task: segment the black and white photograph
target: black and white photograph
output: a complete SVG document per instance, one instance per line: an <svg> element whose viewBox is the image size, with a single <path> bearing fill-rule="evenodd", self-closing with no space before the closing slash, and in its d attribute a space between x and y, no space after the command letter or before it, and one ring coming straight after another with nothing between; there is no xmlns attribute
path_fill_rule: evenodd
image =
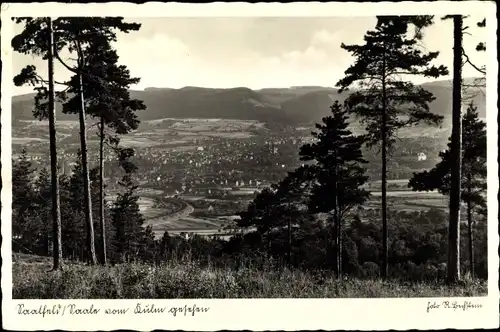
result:
<svg viewBox="0 0 500 332"><path fill-rule="evenodd" d="M107 10L93 12L61 3L60 10L29 11L19 3L2 9L2 258L8 260L8 281L2 280L2 293L13 301L10 310L13 321L48 315L91 314L102 300L131 300L130 313L163 313L160 300L191 300L163 306L174 316L205 316L216 310L193 300L238 299L336 299L339 307L345 299L400 301L396 308L413 299L424 299L414 314L406 313L406 317L475 315L488 318L487 302L498 308L498 281L497 134L496 79L498 67L496 60L494 3L465 2L455 11L443 4L434 11L405 11L405 4L399 3L400 12L362 12L363 4L355 4L359 14L287 15L237 15L238 11L200 16L204 4L191 16L186 9L178 15L160 11L119 11L119 4L108 4ZM50 301L49 309L30 309L28 300ZM278 311L280 301L268 306Z"/></svg>

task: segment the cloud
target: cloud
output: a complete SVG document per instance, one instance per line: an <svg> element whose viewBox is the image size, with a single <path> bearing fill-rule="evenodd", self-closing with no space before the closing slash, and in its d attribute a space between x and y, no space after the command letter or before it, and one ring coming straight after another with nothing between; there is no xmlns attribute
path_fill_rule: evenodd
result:
<svg viewBox="0 0 500 332"><path fill-rule="evenodd" d="M330 32L324 29L317 31L313 34L311 42L312 45L316 45L331 44L336 43L340 44L338 41L337 34L333 33Z"/></svg>
<svg viewBox="0 0 500 332"><path fill-rule="evenodd" d="M215 87L247 86L251 88L292 86L297 85L320 85L333 86L353 61L351 55L340 47L341 42L352 44L363 43L363 37L367 30L373 29L376 18L358 17L340 18L275 18L270 19L242 18L152 18L136 20L143 24L140 31L128 34L119 34L116 44L121 63L129 67L132 76L141 78L139 85L132 88L143 88L151 86L179 88L188 85ZM431 51L442 51L434 64L452 65L452 22L436 20L436 24L425 30L424 45ZM464 45L473 61L479 65L485 64L486 53L478 53L474 51L476 40L485 40L484 31L475 27L476 18L468 18L467 22L473 35L464 37ZM26 64L36 64L40 73L46 75L46 63L41 59L19 54L14 54L14 72L19 72ZM65 69L56 63L56 79L63 80L68 76ZM464 66L464 76L478 75L470 66ZM15 92L30 92L32 88L15 88Z"/></svg>
<svg viewBox="0 0 500 332"><path fill-rule="evenodd" d="M302 51L297 51L297 50L283 54L282 58L286 62L294 66L315 66L323 64L328 58L328 54L322 49L318 48L314 46L309 46L306 50Z"/></svg>
<svg viewBox="0 0 500 332"><path fill-rule="evenodd" d="M169 35L156 34L152 37L148 38L143 38L136 40L132 43L117 43L118 49L119 49L120 59L126 59L127 62L160 62L187 59L190 55L190 50L188 46L178 39L167 36Z"/></svg>

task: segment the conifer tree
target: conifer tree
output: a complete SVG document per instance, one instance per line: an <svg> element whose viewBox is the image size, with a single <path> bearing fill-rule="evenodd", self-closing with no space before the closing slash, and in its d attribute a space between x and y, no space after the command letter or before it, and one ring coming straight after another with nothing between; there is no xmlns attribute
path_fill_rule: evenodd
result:
<svg viewBox="0 0 500 332"><path fill-rule="evenodd" d="M51 17L34 19L32 18L19 18L13 19L18 23L25 22L25 29L20 34L15 36L12 41L12 46L14 50L22 53L41 56L48 61L48 80L45 80L36 74L35 66L29 65L21 71L22 72L13 79L16 85L30 84L36 86L35 90L39 90L35 101L35 107L34 115L41 120L48 119L49 123L49 140L51 167L52 209L54 249L53 254L53 270L62 269L61 215L60 208L59 183L57 165L56 123L55 108L54 51L56 50L56 46L54 42L53 23ZM49 101L44 103L40 103L41 97L45 97ZM44 87L45 83L49 87Z"/></svg>
<svg viewBox="0 0 500 332"><path fill-rule="evenodd" d="M98 134L100 139L99 152L99 209L101 257L101 262L106 265L106 236L105 209L104 156L105 145L117 151L119 142L119 136L127 133L138 128L139 122L135 112L139 110L144 110L145 106L142 101L130 98L129 86L139 82L139 78L131 78L127 66L118 66L118 55L106 40L102 43L95 42L86 50L87 56L90 60L82 80L85 92L85 105L87 113L91 116L99 119L98 125L99 129ZM78 108L80 101L76 95L64 104L63 113L74 113ZM78 78L76 74L70 81L70 85L77 85ZM115 135L106 133L106 126L113 130ZM99 57L92 56L99 53Z"/></svg>
<svg viewBox="0 0 500 332"><path fill-rule="evenodd" d="M449 228L448 232L449 242L447 272L447 283L453 283L460 280L460 206L461 196L462 142L462 125L461 120L462 116L461 112L462 104L462 63L463 17L460 15L453 15L453 21L454 27L453 32L454 36L453 59L453 80L452 103L452 132L450 146L451 167L450 172L450 188L449 219Z"/></svg>
<svg viewBox="0 0 500 332"><path fill-rule="evenodd" d="M344 49L354 55L356 61L345 72L346 76L337 83L340 93L357 83L358 90L350 94L346 101L346 107L361 118L361 123L366 125L368 145L372 147L380 143L380 148L382 163L381 177L382 183L382 223L383 257L381 267L382 277L388 276L387 188L387 161L394 144L398 129L415 125L423 121L433 124L441 122L443 117L430 113L428 104L436 98L430 92L403 79L405 76L416 75L436 78L447 73L447 69L442 66L437 67L430 65L431 61L437 58L439 52L424 52L417 47L417 42L423 38L422 29L432 24L432 18L427 16L378 16L375 30L366 32L363 45L340 45ZM416 29L414 34L410 36L410 29L413 25Z"/></svg>
<svg viewBox="0 0 500 332"><path fill-rule="evenodd" d="M309 189L308 187L312 180L311 173L311 168L308 166L303 166L292 172L289 172L285 178L267 188L263 189L249 205L247 209L239 214L238 226L247 228L251 227L255 227L258 233L263 235L264 240L268 257L271 257L271 248L273 237L273 232L286 229L286 251L284 259L290 268L291 264L291 251L293 239L293 228L301 226L301 223L308 221L306 207Z"/></svg>
<svg viewBox="0 0 500 332"><path fill-rule="evenodd" d="M13 163L12 172L12 230L13 248L27 249L31 248L32 240L39 231L39 224L33 221L33 209L32 200L34 195L33 180L34 169L25 149L23 149L17 160Z"/></svg>
<svg viewBox="0 0 500 332"><path fill-rule="evenodd" d="M305 226L311 221L307 214L307 205L311 190L313 178L312 172L314 168L305 165L298 168L292 172L288 172L287 176L277 184L274 188L275 199L273 208L275 213L279 214L281 222L281 227L286 227L287 241L287 248L286 259L289 269L292 263L292 247L294 239L294 229Z"/></svg>
<svg viewBox="0 0 500 332"><path fill-rule="evenodd" d="M84 180L84 173L82 165L81 150L78 149L71 176L68 180L68 201L70 208L73 213L65 223L64 231L66 238L65 244L68 240L73 239L73 243L68 243L72 248L73 253L81 259L85 258L86 262L90 259L88 250L84 252L82 251L84 244L83 239L88 239L88 235L89 229L86 225L85 216L85 207L81 202L85 199ZM95 172L90 171L89 179L91 183L91 198L94 202L96 197L95 185L96 179ZM95 215L94 210L91 214Z"/></svg>
<svg viewBox="0 0 500 332"><path fill-rule="evenodd" d="M342 275L342 226L347 212L355 206L364 203L368 197L369 193L360 187L369 179L365 174L365 170L362 165L366 163L362 155L361 148L365 137L354 136L348 128L348 113L337 100L331 107L332 115L323 118L323 124L315 124L318 131L312 133L317 142L303 145L300 151L301 161L315 161L313 175L316 180L309 201L309 210L315 213L320 212L329 213L333 221L333 229L336 257L336 269L338 277Z"/></svg>
<svg viewBox="0 0 500 332"><path fill-rule="evenodd" d="M462 163L461 182L463 185L461 189L461 200L466 204L469 246L468 247L470 273L474 276L474 239L473 228L475 223L473 219L473 213L480 214L485 214L487 205L486 203L485 194L487 187L486 177L487 173L486 160L486 124L480 120L477 112L477 108L471 103L463 117L462 122L463 126L462 139ZM424 191L437 190L446 195L450 195L451 165L451 137L448 145L448 149L439 154L441 160L433 169L414 174L409 183L409 187L416 191Z"/></svg>
<svg viewBox="0 0 500 332"><path fill-rule="evenodd" d="M279 212L274 208L277 197L275 193L276 189L276 185L273 185L269 188L265 188L257 195L255 199L251 201L247 209L239 213L238 225L241 227L256 227L258 233L265 235L267 256L270 256L271 252L271 235L273 230L276 226L281 216Z"/></svg>
<svg viewBox="0 0 500 332"><path fill-rule="evenodd" d="M116 232L114 240L114 244L116 252L122 260L129 261L135 257L139 249L144 231L142 228L144 221L144 219L140 212L138 202L139 198L136 193L137 186L133 182L130 174L125 174L120 184L124 187L125 192L118 195L118 197L112 209L112 219Z"/></svg>
<svg viewBox="0 0 500 332"><path fill-rule="evenodd" d="M44 225L41 235L43 250L43 254L48 256L50 251L50 243L54 241L54 238L50 236L50 230L49 232L52 216L52 209L46 203L52 199L51 175L44 166L40 171L34 185L35 189L35 195L31 201L36 211L36 215L40 220L40 224Z"/></svg>
<svg viewBox="0 0 500 332"><path fill-rule="evenodd" d="M452 158L450 176L450 203L448 257L447 272L447 282L452 283L457 282L460 278L460 204L462 191L461 189L462 155L461 151L462 147L462 102L466 99L471 99L475 94L463 96L463 90L467 91L470 87L480 87L484 86L484 77L475 80L472 86L463 83L462 74L462 67L466 62L483 75L487 72L485 67L479 67L472 63L467 54L463 48L463 35L469 27L463 25L464 16L460 15L447 15L443 19L453 19L453 37L454 41L453 52L453 85L452 108L452 135L450 144L450 154ZM484 42L479 42L476 47L476 51L481 52L486 50L486 46ZM478 27L486 27L486 20L484 19L477 23Z"/></svg>
<svg viewBox="0 0 500 332"><path fill-rule="evenodd" d="M63 66L76 76L70 83L62 82L68 89L57 94L62 100L66 100L67 92L76 94L79 100L78 107L79 112L81 153L84 178L84 187L85 197L84 201L86 222L88 230L87 247L89 254L89 264L96 264L92 210L87 150L85 100L84 91L84 76L89 74L88 64L95 63L94 57L99 57L101 52L89 52L93 45L104 45L111 42L116 41L116 31L128 32L139 29L140 25L133 23L124 23L122 17L87 17L83 18L67 17L61 17L53 21L54 41L54 55ZM14 49L19 52L40 56L47 58L48 48L48 42L49 30L43 19L27 18L15 18L16 23L25 23L25 28L22 33L14 37L12 43ZM20 75L16 78L19 83L28 82L41 82L40 77L36 72L36 68L31 65L23 69ZM48 97L48 90L43 87L38 90L36 100L38 112L45 115L47 111L47 103L40 102ZM76 54L75 64L72 65L62 59L59 53L64 48L72 54Z"/></svg>
<svg viewBox="0 0 500 332"><path fill-rule="evenodd" d="M120 167L126 172L119 184L123 187L125 191L119 194L115 202L111 211L111 217L114 228L113 251L117 256L116 259L123 262L138 258L141 254L145 257L144 251L152 240L153 236L151 227L144 228L144 218L140 212L138 201L139 197L136 192L138 187L133 178L133 174L137 171L137 167L131 160L135 153L134 149L121 149L118 156Z"/></svg>

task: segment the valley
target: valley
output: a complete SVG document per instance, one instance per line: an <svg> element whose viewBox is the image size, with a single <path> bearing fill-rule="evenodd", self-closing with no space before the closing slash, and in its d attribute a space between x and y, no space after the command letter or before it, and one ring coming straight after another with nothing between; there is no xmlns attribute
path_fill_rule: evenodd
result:
<svg viewBox="0 0 500 332"><path fill-rule="evenodd" d="M141 170L136 174L140 190L140 208L147 225L151 225L156 236L161 237L165 231L173 234L196 233L209 236L226 234L238 212L243 210L259 191L282 178L301 164L298 154L301 145L312 142L310 133L315 129L313 124L327 114L332 100L342 97L335 90L321 87L300 87L285 89L265 89L254 91L247 89L204 89L195 87L180 89L147 89L142 92L132 91L135 97L144 99L148 109L139 115L142 120L138 130L120 138L120 146L134 148L136 153L132 160ZM422 211L431 208L446 209L448 200L439 193L412 192L406 184L413 173L432 168L438 162L438 155L446 146L450 132L445 110L451 106L442 103L449 88L445 81L442 85L428 84L427 87L437 93L437 100L431 108L439 114L445 115L445 120L441 126L422 125L401 129L388 165L388 194L389 208L400 211ZM29 118L28 96L13 97L13 118L12 143L14 160L24 148L29 152L35 167L48 167L48 122ZM61 172L70 177L79 146L78 125L76 115L60 114L57 123L58 146L61 152ZM367 173L371 179L366 188L372 192L372 199L364 206L367 210L378 209L380 204L380 157L375 150L366 148L363 155L368 162ZM112 201L121 190L118 181L123 174L112 151L105 149L105 177L108 182L107 198ZM99 143L94 119L87 120L90 167L97 167ZM356 134L364 134L363 125L353 117L350 128ZM176 101L180 96L188 101L180 114ZM208 106L204 108L195 105L202 95ZM204 113L191 112L189 107L204 109ZM284 111L287 115L285 121L279 121ZM217 103L217 109L212 108L210 102ZM480 111L485 100L479 100ZM303 113L300 109L310 110Z"/></svg>

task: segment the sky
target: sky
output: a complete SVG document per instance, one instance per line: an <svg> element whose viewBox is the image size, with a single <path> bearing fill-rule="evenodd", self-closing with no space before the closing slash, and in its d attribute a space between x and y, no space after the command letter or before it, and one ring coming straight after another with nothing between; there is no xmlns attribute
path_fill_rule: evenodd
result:
<svg viewBox="0 0 500 332"><path fill-rule="evenodd" d="M360 44L366 31L374 29L376 17L299 17L223 18L199 17L195 18L173 17L169 18L125 18L127 22L141 23L141 30L125 34L120 32L115 46L120 57L119 63L129 67L132 76L141 78L141 82L131 88L140 90L149 87L181 88L185 86L193 86L219 88L248 87L253 89L312 85L317 86L334 86L353 61L349 53L340 47L341 43ZM453 29L451 20L442 21L436 16L434 25L425 30L423 45L428 51L439 51L441 55L432 63L447 66L451 72L452 65ZM477 28L476 23L481 17L469 17L464 21L470 28L464 38L464 46L473 62L483 66L486 60L485 52L479 53L475 51L476 43L486 39L485 29ZM43 60L27 55L13 53L13 74L17 73L28 64L34 64L42 76L47 74L46 64ZM70 74L61 64L55 63L56 80L66 80ZM467 64L462 71L465 77L479 76L477 72ZM14 87L14 95L32 92L33 87ZM14 34L22 31L22 25L15 25ZM416 83L430 80L421 77ZM62 53L64 59L70 55Z"/></svg>

